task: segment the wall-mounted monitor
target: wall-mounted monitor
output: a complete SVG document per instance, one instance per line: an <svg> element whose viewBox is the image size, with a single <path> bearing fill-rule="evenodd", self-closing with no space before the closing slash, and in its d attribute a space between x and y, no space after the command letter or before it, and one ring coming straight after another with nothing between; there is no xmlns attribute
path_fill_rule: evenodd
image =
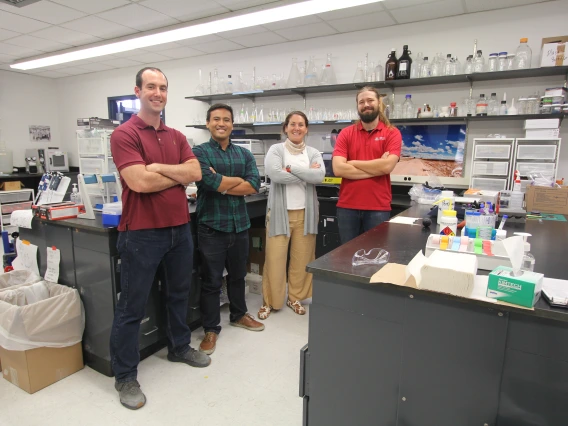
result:
<svg viewBox="0 0 568 426"><path fill-rule="evenodd" d="M417 125L397 126L402 135L402 156L391 175L391 181L398 183L424 183L431 180L435 175L445 186L467 186L469 182L465 172L465 154L467 138L467 124L437 124L435 125Z"/></svg>

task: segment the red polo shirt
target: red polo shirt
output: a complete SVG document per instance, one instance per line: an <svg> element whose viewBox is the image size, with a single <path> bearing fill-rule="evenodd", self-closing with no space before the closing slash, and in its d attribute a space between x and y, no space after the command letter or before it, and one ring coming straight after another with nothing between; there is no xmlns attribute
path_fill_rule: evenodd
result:
<svg viewBox="0 0 568 426"><path fill-rule="evenodd" d="M146 165L154 163L177 165L196 158L191 149L184 135L180 132L166 126L161 122L157 130L147 124L137 116L133 115L130 120L116 128L111 136L111 149L114 161L120 173L124 168L137 164ZM162 191L151 193L139 193L130 189L121 176L123 209L118 231L171 227L189 223L190 218L187 200L184 187L180 184Z"/></svg>
<svg viewBox="0 0 568 426"><path fill-rule="evenodd" d="M333 155L344 157L348 160L372 160L381 158L385 151L400 157L401 153L402 138L399 130L393 127L390 128L380 121L376 128L369 132L363 128L359 122L342 130L337 139ZM390 174L366 179L354 180L342 178L337 206L343 208L362 210L369 210L390 211L392 196Z"/></svg>

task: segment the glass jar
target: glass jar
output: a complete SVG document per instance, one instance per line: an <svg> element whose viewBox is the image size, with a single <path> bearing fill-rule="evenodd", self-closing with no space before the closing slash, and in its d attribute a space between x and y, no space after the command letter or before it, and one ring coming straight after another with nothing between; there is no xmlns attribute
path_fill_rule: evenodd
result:
<svg viewBox="0 0 568 426"><path fill-rule="evenodd" d="M539 103L538 98L534 97L530 97L527 101L527 114L538 114L539 107Z"/></svg>
<svg viewBox="0 0 568 426"><path fill-rule="evenodd" d="M527 114L527 98L519 98L517 107L518 113L518 115L523 115Z"/></svg>
<svg viewBox="0 0 568 426"><path fill-rule="evenodd" d="M494 72L498 70L498 54L496 53L492 53L489 55L488 66L488 71L490 72Z"/></svg>
<svg viewBox="0 0 568 426"><path fill-rule="evenodd" d="M507 70L514 70L515 68L515 54L508 54L507 57Z"/></svg>
<svg viewBox="0 0 568 426"><path fill-rule="evenodd" d="M500 71L505 71L508 69L507 60L507 52L500 52L498 58L498 63L497 70Z"/></svg>
<svg viewBox="0 0 568 426"><path fill-rule="evenodd" d="M402 113L402 106L400 103L396 103L394 107L393 113L391 118L394 119L401 119L403 118Z"/></svg>

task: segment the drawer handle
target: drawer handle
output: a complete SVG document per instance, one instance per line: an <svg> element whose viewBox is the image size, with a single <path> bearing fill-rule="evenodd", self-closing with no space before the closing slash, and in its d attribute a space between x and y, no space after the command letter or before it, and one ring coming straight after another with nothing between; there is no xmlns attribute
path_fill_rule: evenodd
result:
<svg viewBox="0 0 568 426"><path fill-rule="evenodd" d="M146 333L142 333L145 335L143 336L147 336L153 333L158 330L158 327L153 327L155 328L150 331Z"/></svg>

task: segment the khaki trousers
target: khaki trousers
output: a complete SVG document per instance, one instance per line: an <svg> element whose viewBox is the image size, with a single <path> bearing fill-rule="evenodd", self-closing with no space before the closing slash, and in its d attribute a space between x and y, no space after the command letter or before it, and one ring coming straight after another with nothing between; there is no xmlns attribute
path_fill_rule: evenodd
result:
<svg viewBox="0 0 568 426"><path fill-rule="evenodd" d="M304 218L305 210L288 210L290 237L283 235L268 237L270 216L267 216L267 231L265 260L262 283L264 304L280 310L283 306L286 290L286 270L288 247L291 239L290 256L290 261L288 273L288 299L293 302L297 300L300 301L312 297L312 274L305 272L306 265L315 259L316 234L304 235Z"/></svg>

